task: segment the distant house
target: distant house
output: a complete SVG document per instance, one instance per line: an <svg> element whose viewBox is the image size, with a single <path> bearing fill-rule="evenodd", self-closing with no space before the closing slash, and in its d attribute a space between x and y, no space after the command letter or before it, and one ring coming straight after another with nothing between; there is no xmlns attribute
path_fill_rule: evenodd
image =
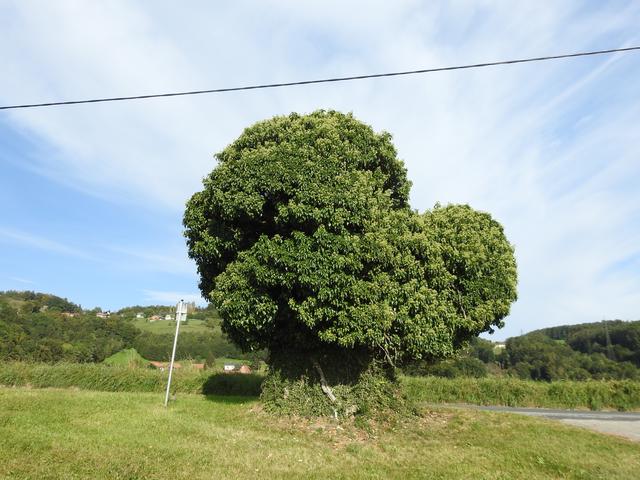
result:
<svg viewBox="0 0 640 480"><path fill-rule="evenodd" d="M251 371L250 367L244 364L243 365L229 364L224 364L223 371L226 373L232 373L249 374L252 372Z"/></svg>
<svg viewBox="0 0 640 480"><path fill-rule="evenodd" d="M110 310L105 312L98 312L96 313L96 317L101 318L109 318L111 314Z"/></svg>
<svg viewBox="0 0 640 480"><path fill-rule="evenodd" d="M149 363L150 367L163 371L169 368L169 362L150 361ZM183 368L181 364L177 362L174 362L174 369L178 369Z"/></svg>
<svg viewBox="0 0 640 480"><path fill-rule="evenodd" d="M169 320L169 321L173 319L172 315L168 314L166 314L164 318L164 320Z"/></svg>
<svg viewBox="0 0 640 480"><path fill-rule="evenodd" d="M162 318L158 315L152 315L149 319L150 322L154 322L159 320Z"/></svg>
<svg viewBox="0 0 640 480"><path fill-rule="evenodd" d="M144 314L142 313L137 313L136 316L137 319L141 319L144 318Z"/></svg>
<svg viewBox="0 0 640 480"><path fill-rule="evenodd" d="M66 317L72 318L77 316L79 314L72 312L62 312L62 314L65 318Z"/></svg>

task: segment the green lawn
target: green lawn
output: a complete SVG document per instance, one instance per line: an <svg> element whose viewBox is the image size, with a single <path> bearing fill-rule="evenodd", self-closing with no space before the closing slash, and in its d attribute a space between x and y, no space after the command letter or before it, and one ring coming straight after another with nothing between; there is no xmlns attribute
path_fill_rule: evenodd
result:
<svg viewBox="0 0 640 480"><path fill-rule="evenodd" d="M425 413L423 418L400 424L380 425L364 430L347 423L338 428L330 421L310 421L274 418L260 412L257 401L238 398L211 398L195 395L182 395L166 410L161 405L162 395L154 393L115 393L52 389L0 388L0 478L31 479L87 478L106 479L151 479L374 478L507 479L578 478L636 479L640 470L640 445L627 441L532 418L481 412L439 410Z"/></svg>
<svg viewBox="0 0 640 480"><path fill-rule="evenodd" d="M147 331L156 334L174 334L176 328L175 321L159 320L152 322L148 321L148 319L143 318L141 319L133 319L132 324L139 329L143 331ZM204 320L191 319L185 324L181 324L180 328L180 332L202 332L211 331Z"/></svg>

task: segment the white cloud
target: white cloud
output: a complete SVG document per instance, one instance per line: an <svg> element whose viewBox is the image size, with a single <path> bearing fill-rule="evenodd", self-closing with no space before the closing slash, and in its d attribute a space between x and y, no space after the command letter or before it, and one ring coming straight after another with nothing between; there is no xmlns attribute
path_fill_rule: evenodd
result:
<svg viewBox="0 0 640 480"><path fill-rule="evenodd" d="M13 123L43 141L47 154L35 160L32 168L82 190L117 201L179 212L214 164L211 155L233 140L245 126L272 115L327 107L352 112L376 128L390 131L413 180L412 203L421 210L440 202L466 202L496 215L517 249L520 277L520 299L507 322L506 334L559 323L600 320L601 316L628 318L638 317L640 282L636 272L614 266L640 254L640 191L635 185L640 178L637 90L629 80L640 74L637 52L618 56L581 59L412 77L224 95L31 110L10 114ZM549 9L534 1L518 3L518 9L508 2L336 2L279 1L179 8L173 4L112 1L107 4L76 1L14 3L0 12L13 21L5 27L0 52L7 74L0 77L0 98L6 103L196 89L496 60L623 45L636 35L640 6L636 3L583 7L582 2L562 2ZM187 272L189 262L168 252L142 252L122 248L119 253L165 271ZM31 244L69 255L68 248L35 241Z"/></svg>

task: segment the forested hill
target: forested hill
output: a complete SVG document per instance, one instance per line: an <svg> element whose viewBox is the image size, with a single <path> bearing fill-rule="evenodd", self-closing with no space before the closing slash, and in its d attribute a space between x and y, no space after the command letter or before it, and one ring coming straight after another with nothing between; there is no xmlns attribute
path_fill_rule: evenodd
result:
<svg viewBox="0 0 640 480"><path fill-rule="evenodd" d="M16 291L10 290L8 291L0 291L0 302L5 302L12 307L23 312L34 312L50 310L60 312L78 313L82 310L80 306L71 302L65 298L62 298L51 294L32 292L34 291Z"/></svg>
<svg viewBox="0 0 640 480"><path fill-rule="evenodd" d="M55 362L61 361L78 362L99 362L121 350L134 348L147 359L165 361L169 359L173 344L175 322L164 320L166 314L171 316L176 309L172 306L138 306L124 308L114 313L102 314L100 309L86 310L66 299L45 293L8 291L0 293L0 360ZM244 355L221 333L219 316L214 308L197 308L193 305L181 333L177 353L179 359L189 358L201 361L224 357L254 359L258 354L261 359L264 353Z"/></svg>
<svg viewBox="0 0 640 480"><path fill-rule="evenodd" d="M640 321L607 320L607 321L552 327L533 331L526 334L527 337L542 336L564 343L572 349L585 354L600 353L604 354L607 358L620 362L628 361L640 367Z"/></svg>
<svg viewBox="0 0 640 480"><path fill-rule="evenodd" d="M484 376L488 374L507 375L528 379L550 381L556 380L619 379L640 380L640 321L628 321L613 320L609 321L560 326L536 330L523 335L509 338L504 344L498 344L478 337L458 357L433 364L425 363L409 366L408 371L449 377L462 376Z"/></svg>

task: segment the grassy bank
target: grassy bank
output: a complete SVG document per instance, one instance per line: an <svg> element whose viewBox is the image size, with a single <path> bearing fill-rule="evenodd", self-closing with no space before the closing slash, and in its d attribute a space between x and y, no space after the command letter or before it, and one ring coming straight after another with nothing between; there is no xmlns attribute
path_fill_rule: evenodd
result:
<svg viewBox="0 0 640 480"><path fill-rule="evenodd" d="M626 381L577 381L535 382L506 377L470 378L460 378L450 379L435 377L404 377L403 381L410 397L420 402L439 403L465 403L483 405L493 405L533 407L562 408L566 409L587 408L592 410L609 409L622 410L640 410L640 382Z"/></svg>
<svg viewBox="0 0 640 480"><path fill-rule="evenodd" d="M98 479L189 479L232 478L236 479L329 478L413 479L422 478L459 479L513 479L590 478L635 479L640 468L640 446L627 441L532 418L481 412L435 410L427 413L421 419L401 424L377 425L365 431L346 424L339 429L331 422L279 421L259 411L255 400L184 395L168 409L161 407L161 395L145 393L116 393L42 389L0 388L0 478L19 479L93 478Z"/></svg>

